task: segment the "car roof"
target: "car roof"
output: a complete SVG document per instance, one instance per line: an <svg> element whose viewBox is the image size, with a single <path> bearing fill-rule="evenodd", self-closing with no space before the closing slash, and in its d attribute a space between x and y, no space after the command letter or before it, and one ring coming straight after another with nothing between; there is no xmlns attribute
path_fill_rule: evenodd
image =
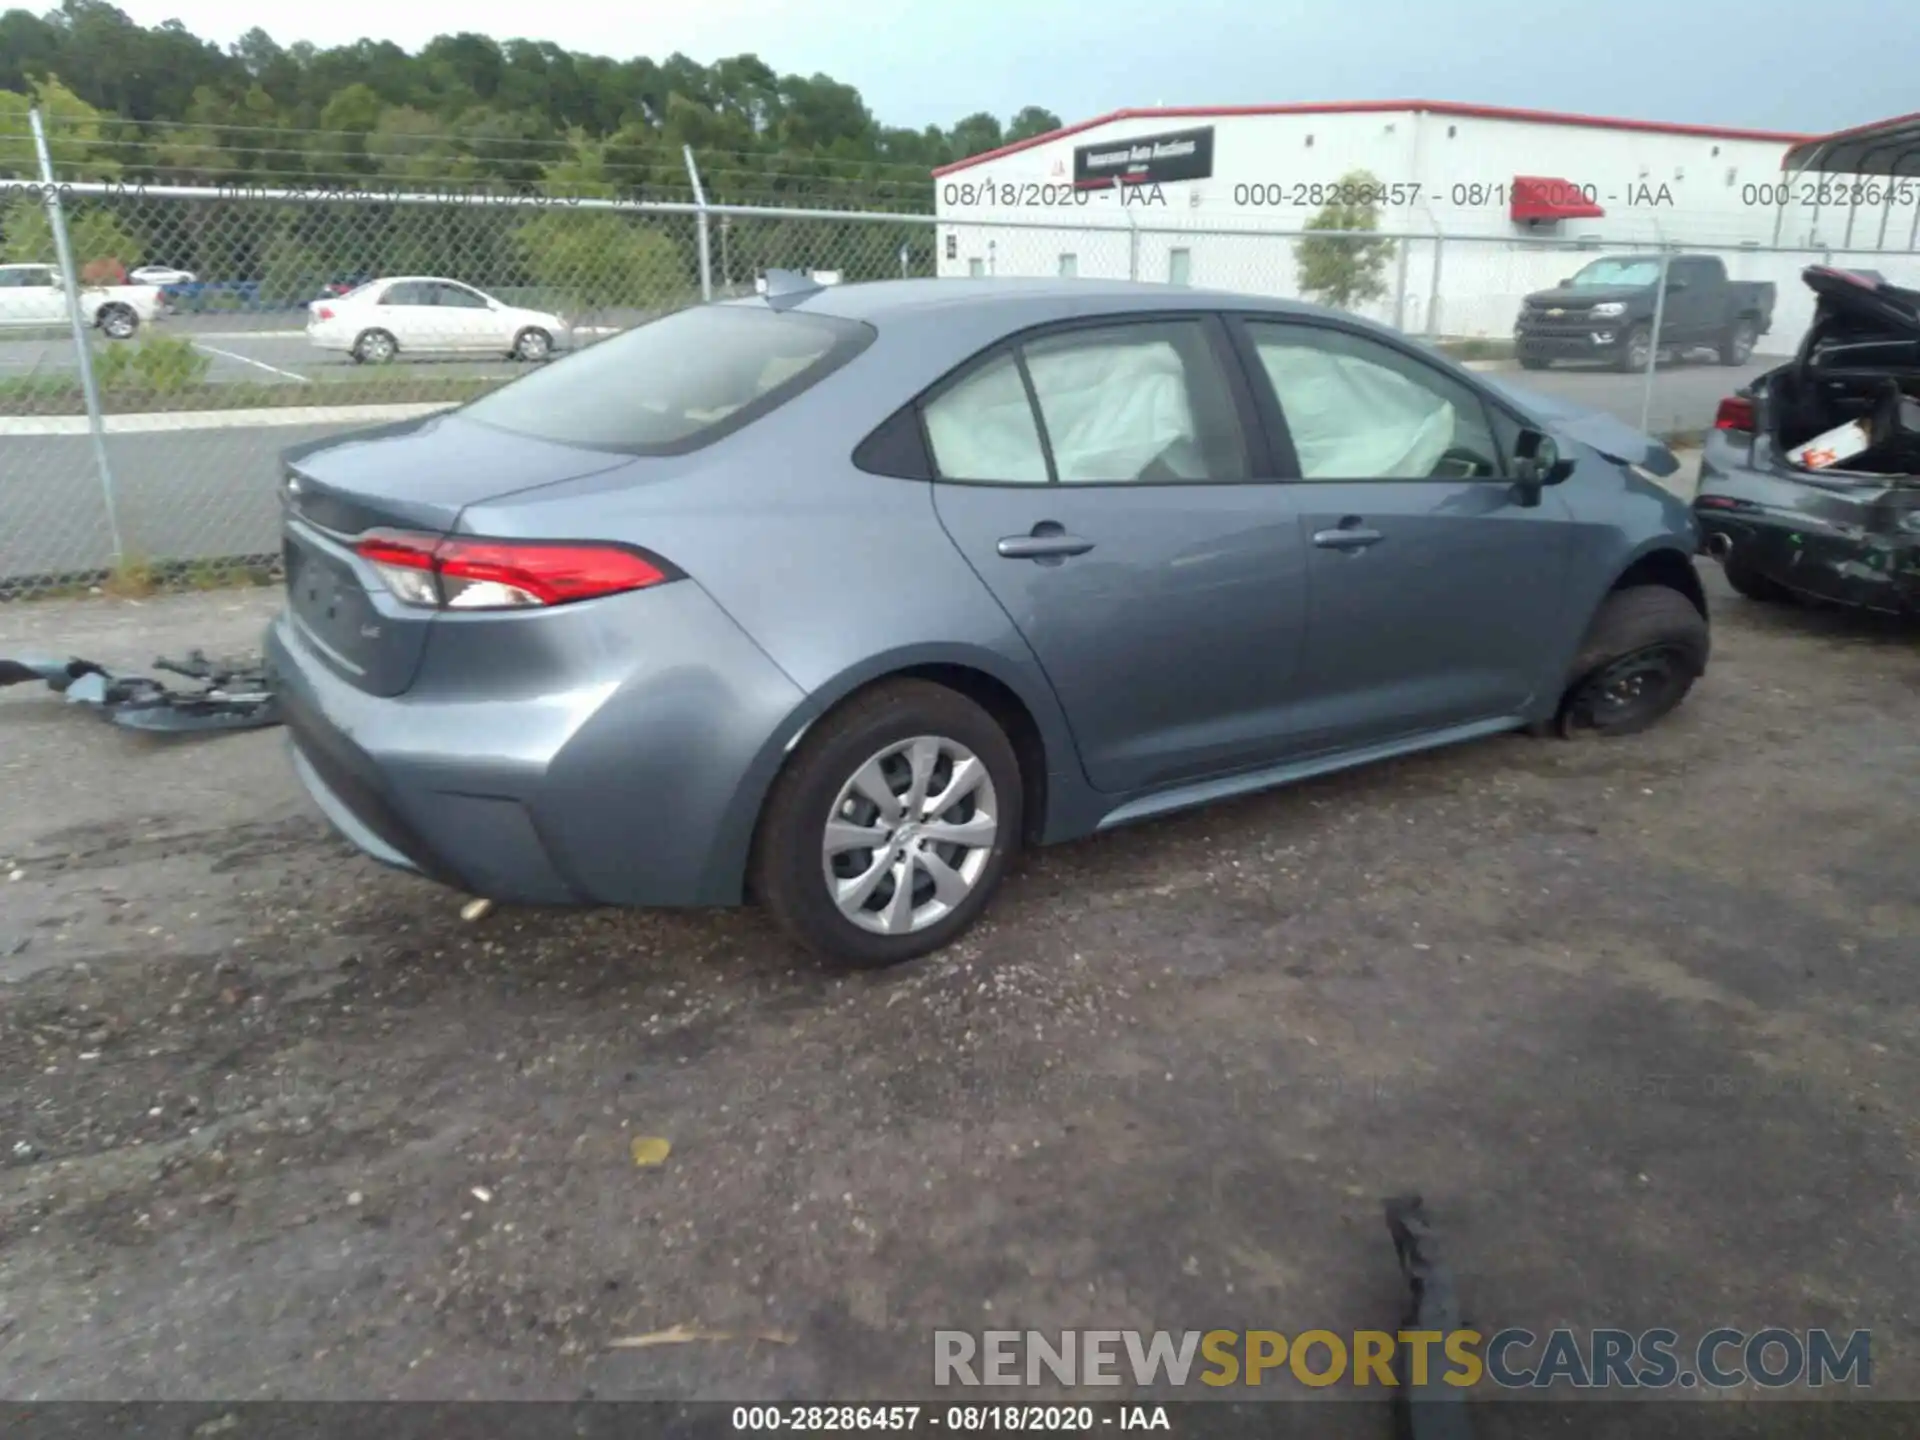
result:
<svg viewBox="0 0 1920 1440"><path fill-rule="evenodd" d="M1318 307L1295 301L1224 291L1147 282L1072 278L989 278L892 280L829 285L790 302L793 309L876 324L959 308L996 312L1011 329L1056 317L1064 307L1080 313L1105 314L1167 310L1254 310L1300 314L1326 313ZM748 306L769 304L765 296L751 296L724 303Z"/></svg>

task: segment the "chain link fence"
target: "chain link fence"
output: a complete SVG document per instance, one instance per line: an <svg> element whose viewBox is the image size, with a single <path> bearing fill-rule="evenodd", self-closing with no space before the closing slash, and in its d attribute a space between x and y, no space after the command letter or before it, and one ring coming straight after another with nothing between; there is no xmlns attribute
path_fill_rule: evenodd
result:
<svg viewBox="0 0 1920 1440"><path fill-rule="evenodd" d="M165 584L211 587L275 574L279 536L274 485L283 448L457 405L551 360L685 305L749 294L771 268L814 272L831 282L1060 276L1137 280L1324 301L1410 332L1478 366L1510 369L1514 323L1524 301L1601 253L1647 246L1461 235L1285 232L1222 219L1187 225L1105 218L1087 223L713 204L690 165L692 200L640 201L548 193L232 185L208 187L0 181L0 600ZM1641 375L1585 374L1562 368L1523 381L1665 431L1709 426L1719 397L1797 342L1812 314L1799 271L1818 262L1875 269L1897 283L1920 285L1920 255L1687 245L1688 253L1719 254L1733 278L1774 284L1773 326L1746 367L1655 355Z"/></svg>

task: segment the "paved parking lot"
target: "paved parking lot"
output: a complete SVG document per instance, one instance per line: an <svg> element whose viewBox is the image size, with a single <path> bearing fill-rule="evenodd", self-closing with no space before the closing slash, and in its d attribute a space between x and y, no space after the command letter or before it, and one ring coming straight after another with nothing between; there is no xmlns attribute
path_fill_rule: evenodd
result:
<svg viewBox="0 0 1920 1440"><path fill-rule="evenodd" d="M329 837L299 795L274 733L149 745L22 687L0 700L0 1392L13 1396L926 1397L933 1328L1375 1328L1397 1322L1403 1298L1378 1198L1421 1189L1448 1239L1470 1319L1482 1326L1871 1327L1876 1395L1920 1397L1915 1089L1920 1080L1920 905L1913 882L1920 650L1910 633L1736 600L1706 566L1717 618L1714 668L1681 714L1648 736L1606 744L1503 739L1321 781L1029 857L985 926L959 948L885 976L838 975L789 950L753 915L503 912L464 924L454 895L366 864ZM0 655L49 649L139 665L171 647L250 645L275 599L263 591L142 604L0 608ZM682 1324L735 1338L631 1350L614 1342ZM636 1168L629 1147L641 1135L671 1140L664 1165Z"/></svg>

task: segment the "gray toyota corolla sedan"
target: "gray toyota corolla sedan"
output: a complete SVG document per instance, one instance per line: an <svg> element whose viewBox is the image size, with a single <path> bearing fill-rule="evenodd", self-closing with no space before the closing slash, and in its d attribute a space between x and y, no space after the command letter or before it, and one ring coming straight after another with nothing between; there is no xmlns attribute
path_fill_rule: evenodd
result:
<svg viewBox="0 0 1920 1440"><path fill-rule="evenodd" d="M670 907L762 902L795 939L846 962L889 965L949 943L981 914L1016 851L1385 757L1522 728L1569 735L1631 733L1675 708L1707 664L1708 630L1688 507L1638 472L1671 473L1674 456L1617 421L1494 385L1381 326L1293 303L1156 285L1082 281L908 281L825 287L776 273L763 297L687 309L598 344L450 412L288 451L283 485L288 603L269 635L300 777L335 826L371 856L502 902Z"/></svg>

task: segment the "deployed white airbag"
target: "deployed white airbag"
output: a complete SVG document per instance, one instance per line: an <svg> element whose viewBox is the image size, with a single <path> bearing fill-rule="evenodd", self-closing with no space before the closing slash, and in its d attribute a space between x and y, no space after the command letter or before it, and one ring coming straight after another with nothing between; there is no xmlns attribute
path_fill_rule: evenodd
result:
<svg viewBox="0 0 1920 1440"><path fill-rule="evenodd" d="M1196 444L1196 428L1186 389L1185 368L1173 344L1161 341L1146 344L1089 346L1055 350L1037 347L1028 352L1028 363L1061 481L1101 482L1137 479L1158 459L1179 479L1205 479L1207 471Z"/></svg>
<svg viewBox="0 0 1920 1440"><path fill-rule="evenodd" d="M1011 359L999 360L940 396L924 411L928 437L941 474L949 479L1015 481L1044 484L1048 481L1045 459L1024 385Z"/></svg>
<svg viewBox="0 0 1920 1440"><path fill-rule="evenodd" d="M1432 391L1382 366L1315 347L1260 342L1260 357L1282 406L1305 479L1429 478L1455 439L1455 407Z"/></svg>

